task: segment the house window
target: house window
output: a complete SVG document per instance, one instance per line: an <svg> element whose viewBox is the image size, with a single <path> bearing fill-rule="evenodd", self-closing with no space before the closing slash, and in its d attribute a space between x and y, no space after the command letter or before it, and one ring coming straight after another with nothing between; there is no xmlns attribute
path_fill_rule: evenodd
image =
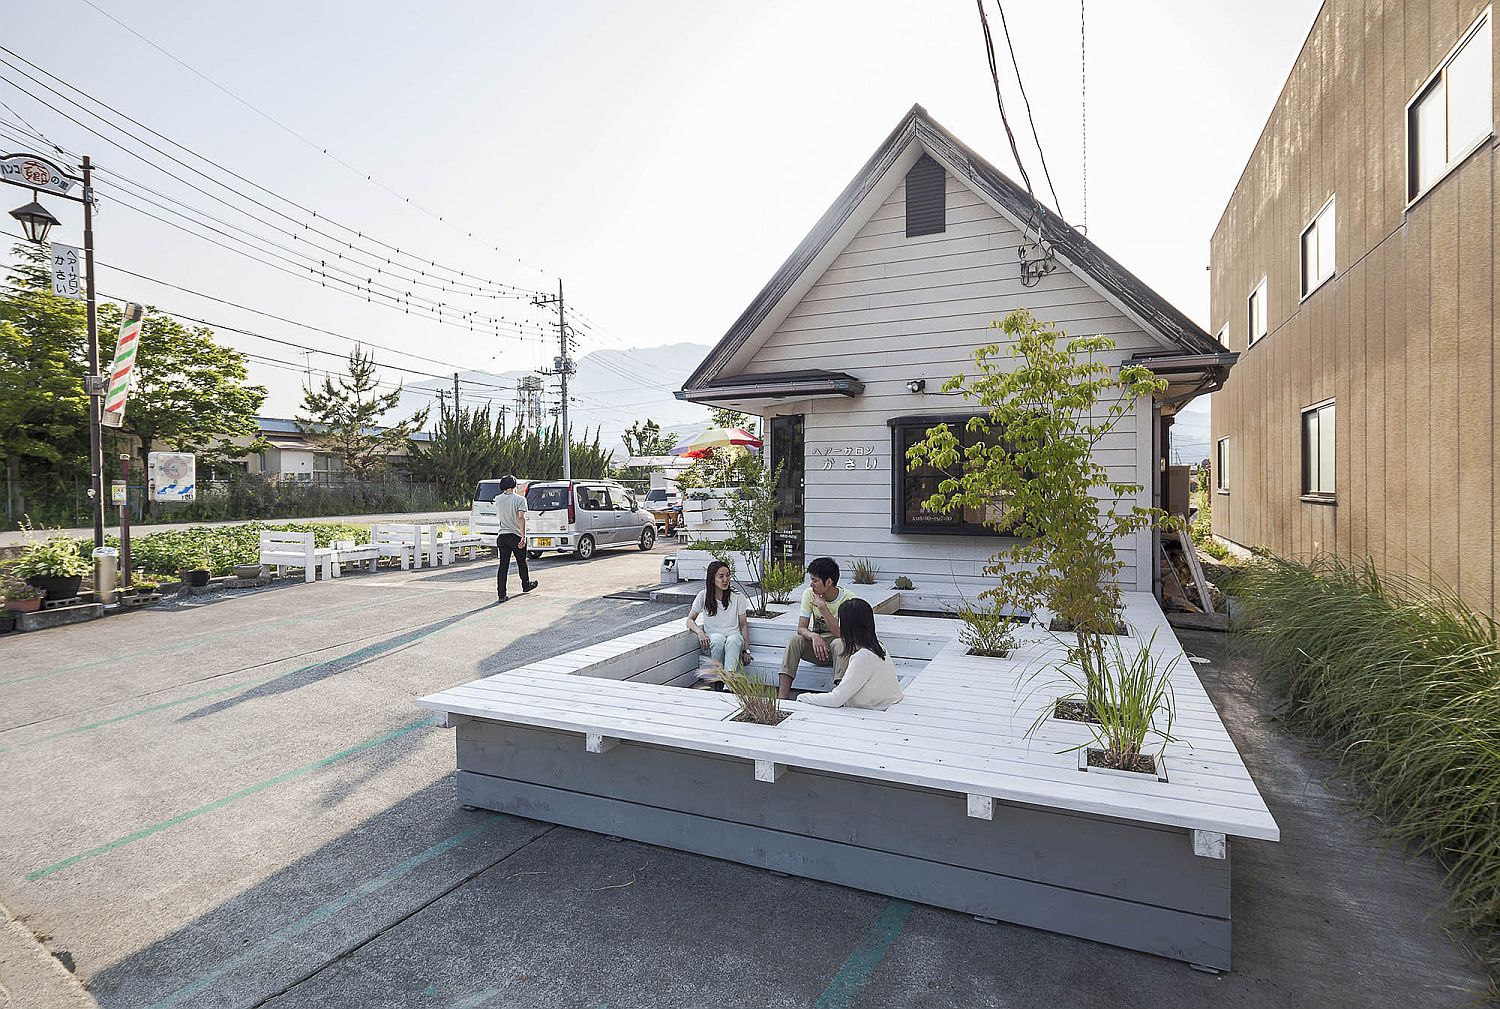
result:
<svg viewBox="0 0 1500 1009"><path fill-rule="evenodd" d="M1257 341L1267 335L1267 317L1266 313L1267 293L1267 284L1266 277L1262 279L1249 297L1247 303L1248 343L1253 345Z"/></svg>
<svg viewBox="0 0 1500 1009"><path fill-rule="evenodd" d="M1408 201L1415 201L1493 132L1490 10L1486 9L1407 106Z"/></svg>
<svg viewBox="0 0 1500 1009"><path fill-rule="evenodd" d="M1332 196L1303 232L1301 238L1301 294L1304 299L1335 273L1335 200Z"/></svg>
<svg viewBox="0 0 1500 1009"><path fill-rule="evenodd" d="M1229 437L1219 438L1216 444L1216 453L1214 461L1214 480L1216 490L1220 493L1228 493L1230 488L1228 467L1230 454Z"/></svg>
<svg viewBox="0 0 1500 1009"><path fill-rule="evenodd" d="M1335 406L1333 400L1304 409L1302 413L1302 494L1307 497L1332 499L1335 493Z"/></svg>
<svg viewBox="0 0 1500 1009"><path fill-rule="evenodd" d="M947 534L999 536L1012 534L1005 527L1004 509L999 503L976 509L967 507L945 513L926 510L921 504L935 493L947 474L928 466L908 469L906 451L923 440L930 429L946 422L964 447L983 442L985 436L966 430L967 416L921 416L889 419L888 423L892 431L892 531L898 533Z"/></svg>

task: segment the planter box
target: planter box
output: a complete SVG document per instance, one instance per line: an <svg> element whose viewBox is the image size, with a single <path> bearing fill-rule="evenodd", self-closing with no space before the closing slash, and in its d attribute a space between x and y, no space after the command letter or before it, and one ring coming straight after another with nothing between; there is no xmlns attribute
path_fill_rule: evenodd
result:
<svg viewBox="0 0 1500 1009"><path fill-rule="evenodd" d="M703 582L706 577L709 564L716 559L713 553L706 550L682 549L675 554L677 577L679 581L690 581ZM755 556L744 551L732 554L736 577L743 582Z"/></svg>

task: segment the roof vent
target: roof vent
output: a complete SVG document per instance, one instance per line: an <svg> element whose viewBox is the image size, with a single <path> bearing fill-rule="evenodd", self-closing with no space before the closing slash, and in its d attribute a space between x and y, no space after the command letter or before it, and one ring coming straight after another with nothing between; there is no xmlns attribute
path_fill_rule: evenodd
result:
<svg viewBox="0 0 1500 1009"><path fill-rule="evenodd" d="M905 182L906 192L906 236L913 237L945 232L946 193L945 170L929 155L924 153L907 174Z"/></svg>

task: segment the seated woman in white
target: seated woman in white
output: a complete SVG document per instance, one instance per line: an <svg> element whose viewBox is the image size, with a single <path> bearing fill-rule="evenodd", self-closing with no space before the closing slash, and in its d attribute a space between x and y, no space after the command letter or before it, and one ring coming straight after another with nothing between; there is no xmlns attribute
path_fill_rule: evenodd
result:
<svg viewBox="0 0 1500 1009"><path fill-rule="evenodd" d="M738 672L749 659L748 638L748 603L744 596L731 588L731 573L728 565L715 559L708 567L705 587L695 598L687 618L687 627L698 635L701 649L707 652L726 672Z"/></svg>
<svg viewBox="0 0 1500 1009"><path fill-rule="evenodd" d="M900 701L903 696L894 665L876 636L873 612L868 602L857 597L842 603L837 612L841 638L848 662L844 676L831 692L822 694L804 693L798 698L799 702L821 706L884 709Z"/></svg>

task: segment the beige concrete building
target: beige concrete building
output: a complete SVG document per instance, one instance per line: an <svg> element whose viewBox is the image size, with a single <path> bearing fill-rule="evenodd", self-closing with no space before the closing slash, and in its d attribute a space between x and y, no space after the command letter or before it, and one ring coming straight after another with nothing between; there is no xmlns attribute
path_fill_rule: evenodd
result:
<svg viewBox="0 0 1500 1009"><path fill-rule="evenodd" d="M1222 343L1241 355L1225 386L1213 399L1213 531L1228 541L1300 558L1326 551L1356 560L1370 557L1383 571L1435 578L1458 589L1475 608L1496 613L1497 438L1496 255L1493 26L1490 6L1473 0L1326 0L1211 239L1211 322Z"/></svg>

